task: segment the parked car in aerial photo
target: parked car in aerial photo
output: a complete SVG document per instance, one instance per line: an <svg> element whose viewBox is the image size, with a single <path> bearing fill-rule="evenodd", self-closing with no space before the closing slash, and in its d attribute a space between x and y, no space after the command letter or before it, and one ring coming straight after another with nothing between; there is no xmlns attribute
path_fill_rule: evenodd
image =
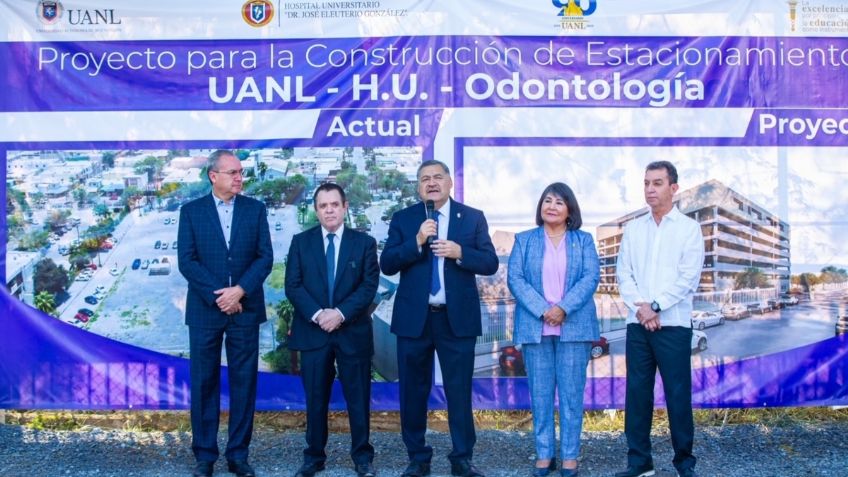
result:
<svg viewBox="0 0 848 477"><path fill-rule="evenodd" d="M745 304L725 304L721 310L723 315L726 319L733 320L739 320L750 316L750 312Z"/></svg>

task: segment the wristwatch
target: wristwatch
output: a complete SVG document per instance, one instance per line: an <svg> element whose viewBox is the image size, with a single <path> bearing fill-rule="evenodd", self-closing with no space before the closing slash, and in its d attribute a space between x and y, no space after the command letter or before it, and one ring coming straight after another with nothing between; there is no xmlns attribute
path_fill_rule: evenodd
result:
<svg viewBox="0 0 848 477"><path fill-rule="evenodd" d="M654 300L650 305L651 308L655 313L659 313L661 310L661 308L657 301Z"/></svg>

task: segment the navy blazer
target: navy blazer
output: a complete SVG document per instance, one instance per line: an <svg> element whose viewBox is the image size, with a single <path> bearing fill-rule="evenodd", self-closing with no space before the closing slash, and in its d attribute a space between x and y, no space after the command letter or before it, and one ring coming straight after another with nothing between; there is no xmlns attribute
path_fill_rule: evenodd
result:
<svg viewBox="0 0 848 477"><path fill-rule="evenodd" d="M265 206L261 201L239 195L235 196L229 250L226 245L213 196L210 194L184 204L181 208L178 232L178 258L179 270L188 282L185 323L191 326L214 328L226 326L229 316L219 310L215 300L219 297L212 292L218 289L239 285L244 289L245 295L241 301L243 312L231 316L240 324L258 324L266 321L266 313L263 284L272 269L273 253Z"/></svg>
<svg viewBox="0 0 848 477"><path fill-rule="evenodd" d="M481 336L482 332L479 296L475 275L493 275L498 269L499 262L488 231L488 227L484 214L480 211L450 199L451 214L447 238L462 246L462 258L460 263L452 259L444 259L444 285L448 318L453 333L459 337ZM431 251L426 244L419 250L416 239L419 228L426 219L426 211L423 201L394 213L391 221L387 241L379 261L384 274L391 275L400 272L400 281L394 300L391 329L398 336L416 338L422 335L428 311L428 304L431 275Z"/></svg>
<svg viewBox="0 0 848 477"><path fill-rule="evenodd" d="M599 339L599 327L593 295L598 285L600 272L598 257L591 234L578 230L568 230L564 237L567 257L565 290L563 298L557 305L567 313L561 329L560 341L591 341ZM543 326L541 316L550 306L544 296L542 267L545 249L545 233L542 226L517 234L509 260L508 273L508 286L516 301L513 340L516 344L537 343L541 341Z"/></svg>
<svg viewBox="0 0 848 477"><path fill-rule="evenodd" d="M345 228L339 247L334 286L332 308L336 308L346 317L340 328L333 332L339 337L339 344L345 354L373 356L373 342L371 317L368 311L376 295L379 279L379 269L374 238L366 234L349 228ZM293 236L288 255L285 280L285 294L293 305L295 312L288 343L290 349L304 351L318 348L327 344L330 335L311 319L318 310L331 307L328 301L328 283L325 254L321 226L316 226Z"/></svg>

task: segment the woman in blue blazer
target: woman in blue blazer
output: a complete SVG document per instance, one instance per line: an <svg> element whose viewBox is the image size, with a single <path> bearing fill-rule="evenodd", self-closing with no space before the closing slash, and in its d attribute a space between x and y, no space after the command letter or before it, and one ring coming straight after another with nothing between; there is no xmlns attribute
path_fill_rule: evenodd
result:
<svg viewBox="0 0 848 477"><path fill-rule="evenodd" d="M592 236L580 230L582 222L579 205L571 188L558 182L549 185L542 193L536 209L536 228L518 233L509 259L508 274L509 288L516 300L513 341L521 345L527 371L530 391L537 459L532 475L539 477L545 476L557 469L554 412L555 393L559 396L562 469L559 473L565 477L577 476L577 459L579 455L583 410L583 399L591 342L599 338L599 328L593 296L599 281L599 262Z"/></svg>

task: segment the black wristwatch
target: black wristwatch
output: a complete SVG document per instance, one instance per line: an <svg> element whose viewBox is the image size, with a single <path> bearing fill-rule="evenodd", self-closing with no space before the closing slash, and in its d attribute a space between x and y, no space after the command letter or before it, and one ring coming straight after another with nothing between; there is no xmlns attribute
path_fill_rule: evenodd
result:
<svg viewBox="0 0 848 477"><path fill-rule="evenodd" d="M661 310L661 308L657 301L653 300L650 306L652 310L656 313L659 313Z"/></svg>

